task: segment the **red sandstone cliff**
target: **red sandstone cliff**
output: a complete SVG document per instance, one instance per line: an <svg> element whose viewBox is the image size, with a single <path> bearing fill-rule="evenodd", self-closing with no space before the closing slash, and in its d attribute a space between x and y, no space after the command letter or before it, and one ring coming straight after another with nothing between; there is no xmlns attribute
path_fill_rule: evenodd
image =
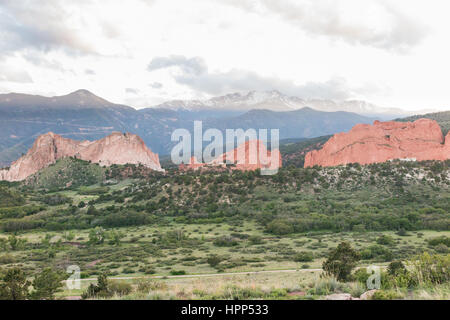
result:
<svg viewBox="0 0 450 320"><path fill-rule="evenodd" d="M79 159L98 163L103 166L109 166L113 164L140 164L157 171L162 171L157 154L152 153L139 136L127 133L126 134L115 132L105 138L95 141L78 141L64 138L59 135L49 132L49 133L39 136L30 150L23 156L13 163L8 170L0 170L0 180L16 181L20 181L55 162L58 159L66 157L75 157Z"/></svg>
<svg viewBox="0 0 450 320"><path fill-rule="evenodd" d="M252 140L244 143L232 150L219 156L210 162L208 163L199 163L195 157L191 157L189 164L183 164L179 166L180 171L189 169L194 170L207 166L214 167L225 167L226 163L235 165L230 169L234 170L251 171L259 169L276 170L282 166L282 160L281 155L278 149L272 151L268 151L263 142L259 140ZM273 160L278 158L278 161Z"/></svg>
<svg viewBox="0 0 450 320"><path fill-rule="evenodd" d="M305 158L305 167L310 167L315 165L324 166L333 166L354 163L366 164L383 162L394 159L414 159L418 161L429 160L443 160L450 159L450 133L444 138L440 127L436 121L427 119L420 119L413 122L383 122L375 121L373 125L359 124L355 126L347 133L339 133L335 135L326 142L321 150L315 150L308 153Z"/></svg>

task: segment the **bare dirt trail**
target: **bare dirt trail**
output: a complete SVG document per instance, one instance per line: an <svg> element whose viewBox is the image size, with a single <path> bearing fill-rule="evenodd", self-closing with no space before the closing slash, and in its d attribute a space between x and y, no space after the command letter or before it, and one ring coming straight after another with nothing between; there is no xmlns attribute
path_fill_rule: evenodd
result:
<svg viewBox="0 0 450 320"><path fill-rule="evenodd" d="M255 271L244 272L224 273L200 274L182 275L160 276L149 276L127 277L108 277L108 279L113 280L122 280L145 279L156 279L187 278L207 277L226 276L243 275L258 274L281 273L307 272L315 272L322 271L322 269L291 269L287 270L277 270ZM82 279L79 281L94 281L98 278L87 278L86 279Z"/></svg>

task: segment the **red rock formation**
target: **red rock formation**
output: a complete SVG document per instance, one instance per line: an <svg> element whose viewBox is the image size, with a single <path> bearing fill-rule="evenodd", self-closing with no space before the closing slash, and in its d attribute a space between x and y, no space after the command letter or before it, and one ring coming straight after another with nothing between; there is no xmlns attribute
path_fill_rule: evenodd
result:
<svg viewBox="0 0 450 320"><path fill-rule="evenodd" d="M305 158L305 167L310 167L315 165L324 166L333 166L354 163L366 164L383 162L394 159L413 159L418 161L429 160L443 160L450 159L450 132L444 140L440 126L436 121L428 119L420 119L413 122L383 122L375 121L373 125L359 124L355 126L347 133L339 133L335 135L327 142L326 142L321 150L315 150L308 153Z"/></svg>
<svg viewBox="0 0 450 320"><path fill-rule="evenodd" d="M282 166L282 160L281 155L278 149L272 151L268 151L263 142L258 140L251 140L253 141L248 141L240 145L235 149L221 155L208 163L199 163L195 157L191 157L190 164L183 164L179 166L180 171L190 169L195 170L206 167L224 167L228 164L235 165L230 167L233 170L240 170L244 171L261 169L272 170L276 170ZM271 160L278 158L278 162Z"/></svg>
<svg viewBox="0 0 450 320"><path fill-rule="evenodd" d="M78 141L64 138L59 135L50 132L37 138L34 144L27 154L15 161L8 170L0 170L0 180L15 181L20 181L55 162L59 159L66 157L75 157L82 160L98 163L103 166L109 166L113 164L140 164L157 171L163 171L160 165L158 155L151 152L139 136L127 133L126 134L115 132L108 136L100 140L94 141Z"/></svg>

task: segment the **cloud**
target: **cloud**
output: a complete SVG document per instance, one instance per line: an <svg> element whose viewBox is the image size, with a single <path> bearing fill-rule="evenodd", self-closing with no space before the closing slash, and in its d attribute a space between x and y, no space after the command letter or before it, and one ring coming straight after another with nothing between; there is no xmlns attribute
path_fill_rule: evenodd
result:
<svg viewBox="0 0 450 320"><path fill-rule="evenodd" d="M206 72L208 68L204 60L199 57L187 58L181 55L172 55L168 57L157 57L152 60L148 66L148 71L153 71L170 67L175 66L179 67L185 74L190 74L199 75Z"/></svg>
<svg viewBox="0 0 450 320"><path fill-rule="evenodd" d="M310 36L319 36L326 37L332 40L340 40L352 45L361 45L394 51L401 53L406 53L421 43L428 34L429 28L417 19L409 16L402 11L397 9L392 3L385 0L368 0L364 1L356 0L258 0L224 0L227 4L241 9L245 11L265 16L274 15L300 29Z"/></svg>
<svg viewBox="0 0 450 320"><path fill-rule="evenodd" d="M83 72L87 75L96 75L96 72L94 70L90 69L87 69Z"/></svg>
<svg viewBox="0 0 450 320"><path fill-rule="evenodd" d="M355 88L352 89L343 78L336 77L324 82L310 82L300 85L295 84L292 81L280 79L276 77L265 77L251 71L235 69L225 72L209 72L206 62L201 57L187 58L183 56L171 56L167 57L156 57L149 64L148 71L153 71L173 67L178 67L180 72L176 72L171 74L177 83L187 86L200 93L214 95L227 94L231 92L256 90L258 91L277 90L286 94L307 99L322 99L343 100L351 98L355 96L359 93L359 89ZM363 90L368 91L367 86Z"/></svg>
<svg viewBox="0 0 450 320"><path fill-rule="evenodd" d="M45 52L55 49L61 48L73 53L81 54L90 53L94 53L94 49L87 43L83 40L82 33L71 28L68 22L70 15L63 7L60 1L51 0L29 1L2 0L0 4L0 53L4 55L9 54L25 49L32 49ZM85 0L81 3L89 3Z"/></svg>
<svg viewBox="0 0 450 320"><path fill-rule="evenodd" d="M150 84L150 87L154 89L159 89L163 88L163 84L162 84L158 82L153 82L155 83Z"/></svg>
<svg viewBox="0 0 450 320"><path fill-rule="evenodd" d="M126 93L131 94L137 95L139 92L139 90L138 89L130 88L126 88L125 91Z"/></svg>
<svg viewBox="0 0 450 320"><path fill-rule="evenodd" d="M33 81L30 75L26 71L18 69L15 68L7 65L0 65L0 82L5 82L26 83L32 83Z"/></svg>

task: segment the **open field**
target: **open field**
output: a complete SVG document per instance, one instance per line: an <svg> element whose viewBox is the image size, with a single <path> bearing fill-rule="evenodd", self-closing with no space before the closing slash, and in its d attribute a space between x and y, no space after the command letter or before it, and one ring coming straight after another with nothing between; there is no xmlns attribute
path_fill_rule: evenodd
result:
<svg viewBox="0 0 450 320"><path fill-rule="evenodd" d="M20 268L30 277L49 267L67 276L66 267L75 265L80 267L83 289L73 292L65 290L57 296L77 296L100 275L107 274L111 281L126 281L135 289L143 278L162 283L164 290L152 290L153 298L224 298L229 286L239 286L238 290L255 289L252 298L273 298L276 293L282 298L320 298L316 291L308 293L323 279L321 269L330 252L343 242L347 242L359 253L358 268L374 265L386 267L393 261L405 261L424 253L448 255L450 193L448 168L431 163L420 164L399 163L390 165L318 169L284 169L274 177L262 177L254 173L225 172L187 173L171 172L167 174L138 179L121 175L121 168L112 168L104 182L86 185L75 183L73 187L65 187L67 176L76 181L84 181L85 175L78 176L71 170L69 176L51 166L45 175L49 190L40 184L8 185L1 187L3 204L0 208L0 269ZM336 287L341 291L360 290L358 282ZM152 298L139 291L134 291L134 298ZM57 177L61 177L61 187L54 188ZM301 290L301 295L288 295ZM209 282L215 283L207 290ZM283 294L271 291L282 290Z"/></svg>

